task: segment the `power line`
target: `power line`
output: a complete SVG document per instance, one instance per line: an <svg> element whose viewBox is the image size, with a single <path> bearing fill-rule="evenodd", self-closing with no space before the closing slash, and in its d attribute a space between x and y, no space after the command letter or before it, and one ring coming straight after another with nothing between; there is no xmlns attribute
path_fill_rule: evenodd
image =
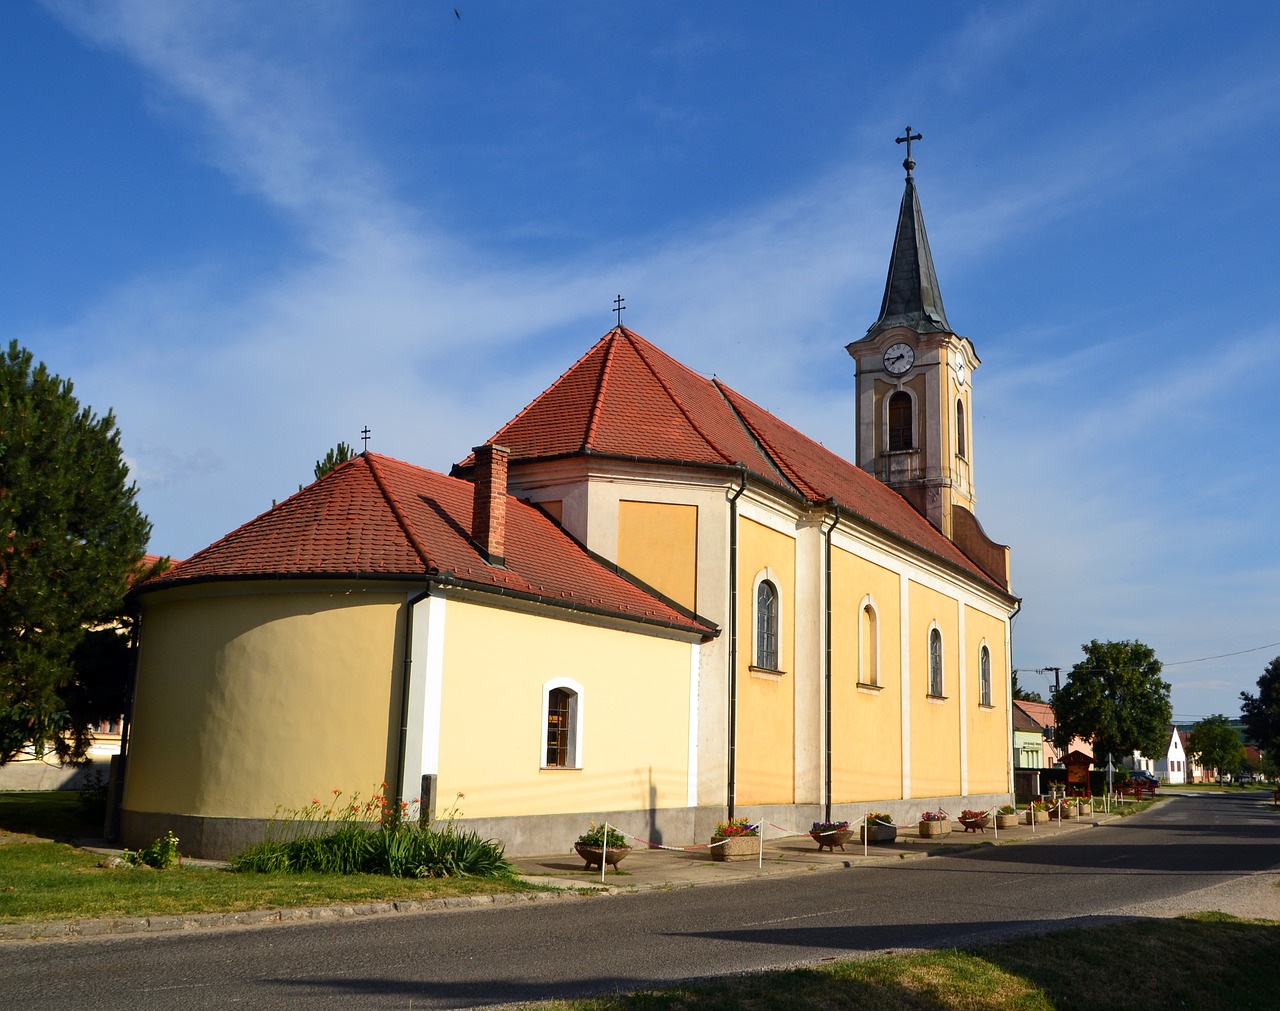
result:
<svg viewBox="0 0 1280 1011"><path fill-rule="evenodd" d="M1280 647L1280 642L1278 642L1230 653L1188 660L1164 663L1163 666L1175 666L1208 661L1242 655L1253 652Z"/></svg>

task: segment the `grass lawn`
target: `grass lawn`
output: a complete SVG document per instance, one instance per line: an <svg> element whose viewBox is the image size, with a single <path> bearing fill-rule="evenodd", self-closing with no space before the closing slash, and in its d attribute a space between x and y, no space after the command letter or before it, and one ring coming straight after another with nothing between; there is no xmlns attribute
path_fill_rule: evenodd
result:
<svg viewBox="0 0 1280 1011"><path fill-rule="evenodd" d="M103 856L52 840L89 837L100 834L100 825L82 817L76 793L28 792L0 792L0 922L7 923L204 912L230 912L256 909L431 898L471 894L527 891L535 889L513 879L397 879L378 875L274 874L240 874L212 867L186 865L162 872L146 868L102 868Z"/></svg>
<svg viewBox="0 0 1280 1011"><path fill-rule="evenodd" d="M551 1011L680 1011L684 1009L770 1011L797 1008L848 1009L965 1009L971 1011L1065 1011L1106 1008L1116 1011L1166 1011L1170 1008L1193 1008L1199 1011L1233 1011L1277 1008L1280 991L1280 921L1243 921L1216 913L1172 920L1133 921L1006 942L967 952L953 950L833 962L812 968L765 973L588 1000L544 1002L535 1006Z"/></svg>

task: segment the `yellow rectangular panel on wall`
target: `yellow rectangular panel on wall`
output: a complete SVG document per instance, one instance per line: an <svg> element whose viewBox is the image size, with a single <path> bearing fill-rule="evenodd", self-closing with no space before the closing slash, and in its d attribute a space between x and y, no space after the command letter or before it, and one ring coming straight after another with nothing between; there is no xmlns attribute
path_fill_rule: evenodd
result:
<svg viewBox="0 0 1280 1011"><path fill-rule="evenodd" d="M971 793L1000 793L1008 790L1009 744L1009 699L1007 689L1006 623L1002 620L967 606L965 615L967 663L969 789ZM989 652L991 677L991 705L985 708L981 703L981 659L984 646Z"/></svg>
<svg viewBox="0 0 1280 1011"><path fill-rule="evenodd" d="M957 602L954 598L912 581L909 587L910 627L909 633L911 741L911 793L918 797L957 795L961 789L961 770L960 725L961 719L958 626ZM929 697L929 639L932 628L939 630L942 648L942 698Z"/></svg>
<svg viewBox="0 0 1280 1011"><path fill-rule="evenodd" d="M743 804L769 804L792 803L795 795L795 539L751 520L743 519L739 527L738 645L737 678L738 691L736 801ZM778 599L777 662L780 674L752 670L755 644L755 591L760 579L766 577L775 584Z"/></svg>
<svg viewBox="0 0 1280 1011"><path fill-rule="evenodd" d="M902 792L902 740L900 658L900 575L839 548L832 549L832 609L831 704L832 798L835 803L900 799Z"/></svg>
<svg viewBox="0 0 1280 1011"><path fill-rule="evenodd" d="M697 573L697 506L624 500L619 503L617 563L670 598L691 609L696 609Z"/></svg>

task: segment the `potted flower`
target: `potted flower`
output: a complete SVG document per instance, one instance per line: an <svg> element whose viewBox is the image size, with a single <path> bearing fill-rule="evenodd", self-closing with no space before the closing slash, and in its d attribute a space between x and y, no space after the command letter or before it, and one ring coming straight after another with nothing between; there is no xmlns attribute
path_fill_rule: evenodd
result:
<svg viewBox="0 0 1280 1011"><path fill-rule="evenodd" d="M813 822L810 832L811 837L818 843L820 851L824 848L829 848L833 851L837 845L843 850L845 844L852 835L848 820L833 822Z"/></svg>
<svg viewBox="0 0 1280 1011"><path fill-rule="evenodd" d="M1026 824L1044 823L1048 820L1049 816L1048 806L1044 800L1036 800L1029 803L1026 810Z"/></svg>
<svg viewBox="0 0 1280 1011"><path fill-rule="evenodd" d="M710 845L711 858L715 861L740 861L758 858L760 846L758 826L751 824L746 817L737 817L718 823Z"/></svg>
<svg viewBox="0 0 1280 1011"><path fill-rule="evenodd" d="M985 832L985 828L989 826L991 821L989 812L980 810L964 809L960 816L960 820L966 832L979 831Z"/></svg>
<svg viewBox="0 0 1280 1011"><path fill-rule="evenodd" d="M1077 812L1080 817L1090 816L1093 812L1093 807L1092 796L1087 794L1077 798Z"/></svg>
<svg viewBox="0 0 1280 1011"><path fill-rule="evenodd" d="M589 870L593 866L602 867L602 860L617 870L617 866L632 849L624 835L612 826L596 824L592 821L590 830L579 837L573 846Z"/></svg>
<svg viewBox="0 0 1280 1011"><path fill-rule="evenodd" d="M920 837L925 838L945 836L950 833L950 824L949 817L944 810L922 812L918 828Z"/></svg>
<svg viewBox="0 0 1280 1011"><path fill-rule="evenodd" d="M896 841L896 826L893 822L892 816L886 813L874 812L866 815L860 829L860 840L869 843L892 843Z"/></svg>
<svg viewBox="0 0 1280 1011"><path fill-rule="evenodd" d="M1069 800L1063 799L1059 799L1057 803L1055 813L1059 815L1063 819L1069 819L1075 817L1076 813L1076 803L1074 799Z"/></svg>
<svg viewBox="0 0 1280 1011"><path fill-rule="evenodd" d="M1009 829L1015 827L1018 821L1018 816L1016 807L1011 804L1005 804L998 808L996 812L996 823L997 829Z"/></svg>

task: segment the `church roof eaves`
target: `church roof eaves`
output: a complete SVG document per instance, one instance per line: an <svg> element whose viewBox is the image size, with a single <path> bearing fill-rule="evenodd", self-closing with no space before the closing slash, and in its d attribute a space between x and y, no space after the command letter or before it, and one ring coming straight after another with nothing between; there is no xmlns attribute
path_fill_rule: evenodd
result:
<svg viewBox="0 0 1280 1011"><path fill-rule="evenodd" d="M504 569L485 564L470 538L473 485L381 455L364 453L174 567L136 588L139 593L210 582L345 579L424 582L461 586L481 592L539 602L548 606L712 637L716 626L602 564L539 510L508 495Z"/></svg>

